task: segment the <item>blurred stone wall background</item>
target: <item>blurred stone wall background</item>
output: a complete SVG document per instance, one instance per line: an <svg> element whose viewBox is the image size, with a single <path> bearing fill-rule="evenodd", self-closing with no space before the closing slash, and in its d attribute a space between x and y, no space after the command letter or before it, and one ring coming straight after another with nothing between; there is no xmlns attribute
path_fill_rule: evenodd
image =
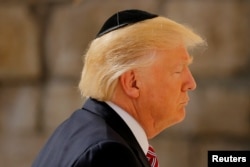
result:
<svg viewBox="0 0 250 167"><path fill-rule="evenodd" d="M137 0L0 0L0 166L9 167L17 166L22 167L30 166L33 160L44 143L55 128L76 109L82 106L84 99L81 98L77 88L82 66L82 56L89 42L95 35L106 18L118 10L130 8L136 8L146 10L166 16L177 21L191 26L207 40L208 48L204 51L199 52L200 56L195 57L194 63L191 67L198 84L196 91L191 94L191 101L188 107L185 121L168 129L150 142L155 146L162 167L207 167L207 150L250 150L250 6L250 1L246 0Z"/></svg>

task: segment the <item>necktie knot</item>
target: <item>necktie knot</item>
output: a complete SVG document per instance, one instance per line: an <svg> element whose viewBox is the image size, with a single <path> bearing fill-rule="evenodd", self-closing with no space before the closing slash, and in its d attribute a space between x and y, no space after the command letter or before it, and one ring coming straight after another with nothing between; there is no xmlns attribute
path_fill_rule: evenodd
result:
<svg viewBox="0 0 250 167"><path fill-rule="evenodd" d="M157 157L155 151L152 146L149 146L148 150L147 155L146 155L149 162L151 166L152 167L159 167L159 165Z"/></svg>

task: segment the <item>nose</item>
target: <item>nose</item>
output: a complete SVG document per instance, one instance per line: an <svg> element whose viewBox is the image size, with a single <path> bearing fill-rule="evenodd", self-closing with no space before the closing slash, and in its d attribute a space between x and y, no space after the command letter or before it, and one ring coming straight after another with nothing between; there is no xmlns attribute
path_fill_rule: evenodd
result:
<svg viewBox="0 0 250 167"><path fill-rule="evenodd" d="M190 70L188 69L190 68L187 68L186 73L184 79L185 77L184 81L183 88L182 87L183 91L191 91L195 90L197 85L196 84L195 80Z"/></svg>

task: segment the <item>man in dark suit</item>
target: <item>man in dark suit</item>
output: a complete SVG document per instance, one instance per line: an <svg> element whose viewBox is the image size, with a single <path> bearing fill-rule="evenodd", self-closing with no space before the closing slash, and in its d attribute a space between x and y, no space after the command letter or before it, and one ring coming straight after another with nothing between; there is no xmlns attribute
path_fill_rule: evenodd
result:
<svg viewBox="0 0 250 167"><path fill-rule="evenodd" d="M96 37L91 43L85 55L85 62L79 87L83 96L88 98L83 107L72 114L72 116L59 126L52 135L34 162L32 167L127 167L148 167L159 166L158 162L153 149L148 145L148 139L152 138L168 127L183 120L185 113L185 108L189 99L187 92L195 89L196 84L192 75L188 67L192 60L187 51L188 48L196 46L204 42L199 36L184 26L166 18L140 10L127 10L116 13L107 20Z"/></svg>

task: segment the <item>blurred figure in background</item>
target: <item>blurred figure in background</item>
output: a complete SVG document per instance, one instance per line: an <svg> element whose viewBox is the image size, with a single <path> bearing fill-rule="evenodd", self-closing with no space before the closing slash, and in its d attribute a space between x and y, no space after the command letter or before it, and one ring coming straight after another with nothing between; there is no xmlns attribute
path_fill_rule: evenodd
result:
<svg viewBox="0 0 250 167"><path fill-rule="evenodd" d="M165 129L183 120L185 116L185 107L189 102L188 92L196 89L196 83L189 69L192 59L188 53L188 49L195 47L204 43L203 39L188 28L167 18L143 11L139 10L125 10L114 14L106 21L94 40L91 43L85 55L85 60L79 87L83 96L88 98L82 108L73 113L71 117L61 124L52 135L34 162L32 167L101 167L105 166L112 167L148 167L159 166L158 162L153 149L149 144L147 140L154 137Z"/></svg>

